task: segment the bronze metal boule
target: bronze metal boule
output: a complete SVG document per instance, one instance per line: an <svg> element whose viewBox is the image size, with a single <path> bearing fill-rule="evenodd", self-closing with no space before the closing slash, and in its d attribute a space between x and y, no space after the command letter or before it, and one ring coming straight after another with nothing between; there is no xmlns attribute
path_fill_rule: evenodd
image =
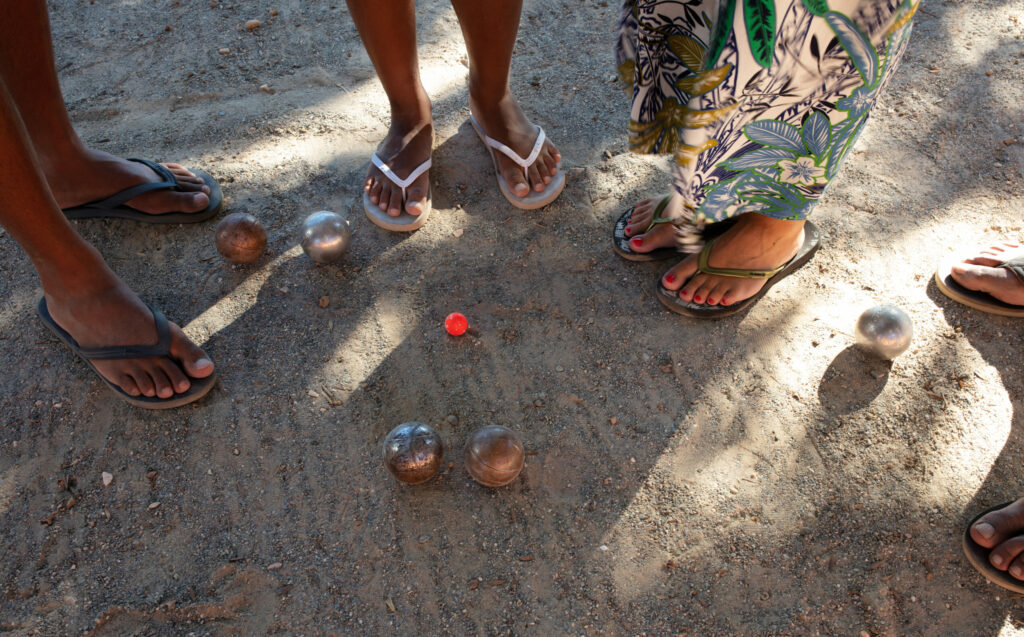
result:
<svg viewBox="0 0 1024 637"><path fill-rule="evenodd" d="M470 437L465 450L465 466L471 477L482 485L493 487L503 486L513 481L520 473L524 465L525 453L523 445L517 434L510 429L497 425L488 425L479 429Z"/></svg>
<svg viewBox="0 0 1024 637"><path fill-rule="evenodd" d="M261 223L252 215L245 213L231 213L223 218L217 225L215 233L215 241L218 252L230 262L238 264L246 264L254 262L264 253L267 242L266 232Z"/></svg>
<svg viewBox="0 0 1024 637"><path fill-rule="evenodd" d="M392 429L385 438L383 446L383 458L385 465L394 477L400 481L409 484L418 484L428 481L436 475L442 466L444 451L443 442L435 430L429 426L418 422L407 422Z"/></svg>

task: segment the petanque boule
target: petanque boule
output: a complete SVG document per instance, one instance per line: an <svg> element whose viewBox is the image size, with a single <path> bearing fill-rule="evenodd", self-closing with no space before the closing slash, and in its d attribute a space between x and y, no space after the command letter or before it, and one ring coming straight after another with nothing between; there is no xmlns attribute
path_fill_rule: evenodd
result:
<svg viewBox="0 0 1024 637"><path fill-rule="evenodd" d="M341 258L347 250L351 241L351 229L349 221L346 216L330 211L318 211L308 216L302 224L301 235L301 246L304 252L314 261L320 263L331 263Z"/></svg>
<svg viewBox="0 0 1024 637"><path fill-rule="evenodd" d="M892 305L880 305L871 308L862 313L858 319L855 331L855 337L858 345L883 359L892 360L901 354L909 347L913 333L912 321L905 311Z"/></svg>
<svg viewBox="0 0 1024 637"><path fill-rule="evenodd" d="M236 264L247 264L256 261L265 251L267 240L266 232L259 220L248 213L230 213L218 223L215 232L215 241L218 252L227 260Z"/></svg>
<svg viewBox="0 0 1024 637"><path fill-rule="evenodd" d="M426 424L415 422L407 422L392 429L385 438L383 446L383 459L386 467L397 480L409 484L417 484L425 482L434 477L441 468L444 452L443 442L435 430Z"/></svg>
<svg viewBox="0 0 1024 637"><path fill-rule="evenodd" d="M524 465L525 457L524 447L517 434L509 429L498 425L489 425L479 429L472 434L466 446L464 459L467 471L473 479L484 486L495 487L507 485L519 475Z"/></svg>

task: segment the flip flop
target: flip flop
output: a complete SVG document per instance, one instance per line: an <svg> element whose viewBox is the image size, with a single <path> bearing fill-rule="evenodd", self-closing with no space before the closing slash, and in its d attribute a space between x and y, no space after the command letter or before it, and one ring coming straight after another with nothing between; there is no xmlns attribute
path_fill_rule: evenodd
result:
<svg viewBox="0 0 1024 637"><path fill-rule="evenodd" d="M523 169L525 176L528 168L532 165L543 148L546 137L543 129L539 126L535 126L537 137L530 153L525 159L506 145L488 136L471 112L470 119L473 127L487 148L491 156L500 189L502 193L511 204L519 209L528 210L538 209L554 201L565 187L565 175L560 169L543 191L537 192L531 189L529 194L524 197L518 197L512 192L500 171L495 152L500 152L510 158Z"/></svg>
<svg viewBox="0 0 1024 637"><path fill-rule="evenodd" d="M196 401L208 393L216 382L216 373L204 378L189 378L191 385L187 391L167 398L141 396L132 396L100 374L91 360L105 360L165 356L169 355L171 338L169 325L167 319L159 310L147 305L153 315L158 335L158 341L156 345L83 348L77 343L74 338L54 321L48 310L44 296L38 304L37 311L46 326L66 345L85 361L110 388L127 402L135 406L148 409L165 409L177 407Z"/></svg>
<svg viewBox="0 0 1024 637"><path fill-rule="evenodd" d="M391 216L370 200L369 193L364 191L363 196L364 211L371 222L383 229L400 232L411 232L423 226L431 210L431 204L429 195L425 202L424 210L417 216L404 211L404 204L406 200L406 189L433 164L430 157L414 169L405 179L399 178L389 166L375 153L371 157L372 163L393 183L401 188L402 192L403 211L397 216Z"/></svg>
<svg viewBox="0 0 1024 637"><path fill-rule="evenodd" d="M976 543L970 535L970 528L981 518L989 513L1009 506L1014 501L1010 501L990 508L977 515L965 528L962 540L962 547L965 555L970 563L989 581L1009 590L1019 593L1024 593L1024 582L1013 577L1007 572L995 568L989 561L990 550Z"/></svg>
<svg viewBox="0 0 1024 637"><path fill-rule="evenodd" d="M628 260L639 262L644 262L677 258L680 254L679 250L673 247L666 247L658 248L649 252L637 252L632 249L629 242L632 237L626 237L625 229L635 209L634 205L624 212L617 220L613 228L612 243L613 250L620 256ZM684 222L678 222L673 219L660 216L668 204L671 198L671 194L665 194L655 208L653 216L644 233L648 232L656 225L666 223L677 225ZM705 239L715 237L721 234L735 223L738 217L731 217L721 221L705 225L700 235Z"/></svg>
<svg viewBox="0 0 1024 637"><path fill-rule="evenodd" d="M676 291L665 288L659 278L657 286L657 297L668 309L676 313L696 318L722 318L739 312L754 304L758 300L774 285L797 270L809 261L821 245L821 232L812 222L806 221L804 228L804 242L795 256L783 266L770 270L752 270L717 268L707 265L711 249L717 237L708 241L700 254L698 264L698 272L723 276L766 279L765 285L753 296L728 306L699 304L681 299Z"/></svg>
<svg viewBox="0 0 1024 637"><path fill-rule="evenodd" d="M153 224L174 224L197 223L210 219L220 211L223 201L222 193L219 185L213 177L204 171L192 168L189 169L192 173L201 178L209 189L209 205L203 210L195 213L173 212L158 214L152 214L141 211L126 205L127 202L142 194L157 190L170 190L183 191L174 174L165 166L148 160L131 158L127 160L146 165L160 177L162 181L144 183L127 188L109 197L79 206L61 209L67 219L108 218L118 218Z"/></svg>
<svg viewBox="0 0 1024 637"><path fill-rule="evenodd" d="M985 312L1012 317L1024 317L1024 306L1015 305L1003 302L987 293L966 288L957 282L953 277L951 272L952 266L961 262L955 258L950 258L940 263L934 277L938 289L946 296L960 303ZM1017 257L995 266L1009 269L1024 284L1024 257Z"/></svg>

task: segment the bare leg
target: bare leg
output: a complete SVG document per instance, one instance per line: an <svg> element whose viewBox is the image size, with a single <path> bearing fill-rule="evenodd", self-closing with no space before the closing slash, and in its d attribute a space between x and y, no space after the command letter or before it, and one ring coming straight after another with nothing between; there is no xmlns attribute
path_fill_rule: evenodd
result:
<svg viewBox="0 0 1024 637"><path fill-rule="evenodd" d="M419 75L416 41L416 24L414 0L347 0L348 7L365 47L389 99L392 119L389 131L378 151L380 158L400 177L404 178L430 157L433 140L431 105ZM371 164L364 187L372 202L393 217L402 213L402 191ZM415 215L423 212L429 191L429 170L413 182L406 191L405 211Z"/></svg>
<svg viewBox="0 0 1024 637"><path fill-rule="evenodd" d="M5 83L5 78L0 73L0 223L25 250L38 271L52 318L85 347L152 344L158 340L152 315L136 296L107 266L98 252L77 234L63 215L49 190L37 157L31 146L29 135ZM203 352L186 338L179 328L172 324L171 356L94 362L100 373L130 394L167 398L190 388L188 377L198 378L210 376L214 366Z"/></svg>
<svg viewBox="0 0 1024 637"><path fill-rule="evenodd" d="M55 68L45 0L9 0L0 6L0 74L21 117L50 189L59 207L66 208L102 199L128 187L158 179L154 172L143 165L121 159L107 153L87 148L75 133L65 108ZM128 202L134 208L150 213L202 211L208 206L207 188L200 179L179 165L167 164L186 192L160 191L144 194Z"/></svg>
<svg viewBox="0 0 1024 637"><path fill-rule="evenodd" d="M509 80L511 61L519 24L522 0L451 0L459 19L469 55L470 67L470 108L489 136L509 146L521 156L528 157L538 134L510 93ZM548 141L534 164L529 167L525 179L522 168L499 152L498 157L499 169L515 195L520 197L528 195L530 186L539 193L557 172L557 164L561 159L560 152Z"/></svg>

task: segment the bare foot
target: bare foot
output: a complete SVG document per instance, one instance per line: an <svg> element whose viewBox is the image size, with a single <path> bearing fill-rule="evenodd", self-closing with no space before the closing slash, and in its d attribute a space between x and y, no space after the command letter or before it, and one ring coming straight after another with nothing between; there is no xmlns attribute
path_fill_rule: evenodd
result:
<svg viewBox="0 0 1024 637"><path fill-rule="evenodd" d="M83 149L77 155L58 158L43 158L44 172L51 190L60 208L69 208L101 200L132 186L155 181L164 181L153 170L143 164L122 159L102 151ZM179 164L163 164L175 175L182 190L178 191L166 189L149 192L128 201L126 205L145 213L158 214L173 212L193 213L205 210L209 204L209 189L201 179Z"/></svg>
<svg viewBox="0 0 1024 637"><path fill-rule="evenodd" d="M525 115L515 100L507 94L495 103L485 103L474 98L471 86L470 106L472 112L488 136L504 144L524 158L529 156L538 137L538 131ZM558 172L561 155L557 148L546 138L538 157L524 172L523 168L502 153L496 153L499 171L506 181L512 193L518 197L526 197L531 189L540 193Z"/></svg>
<svg viewBox="0 0 1024 637"><path fill-rule="evenodd" d="M1024 283L1010 269L998 266L1006 261L1017 258L1024 258L1024 248L1018 243L1002 243L980 251L976 256L966 259L962 263L952 266L951 273L953 279L966 288L987 293L999 300L1012 305L1024 306Z"/></svg>
<svg viewBox="0 0 1024 637"><path fill-rule="evenodd" d="M741 215L734 225L716 240L709 255L708 264L713 267L758 270L770 270L785 264L796 255L804 241L803 222L778 220L754 213ZM663 275L662 283L668 290L678 290L681 299L699 304L727 306L754 296L764 285L768 279L753 279L700 273L697 269L699 254L689 256ZM649 234L658 236L661 242L663 232L675 232L669 227L664 230L656 228ZM648 247L645 240L643 247Z"/></svg>
<svg viewBox="0 0 1024 637"><path fill-rule="evenodd" d="M1002 509L988 513L970 527L970 536L978 545L991 549L989 560L993 567L1002 571L1006 571L1014 578L1024 581L1024 497Z"/></svg>
<svg viewBox="0 0 1024 637"><path fill-rule="evenodd" d="M43 282L48 309L53 319L83 347L147 345L156 344L158 337L152 313L127 286L110 271L96 253L92 263L77 274L75 285L67 285L45 278ZM171 338L170 355L163 357L99 360L92 361L98 372L129 395L168 398L187 391L191 385L189 378L203 378L212 374L214 366L205 353L188 339L177 325L170 323Z"/></svg>
<svg viewBox="0 0 1024 637"><path fill-rule="evenodd" d="M425 92L415 105L404 108L393 105L391 126L377 153L378 157L400 178L406 179L411 173L431 156L433 141L431 106ZM419 215L425 210L429 191L429 171L424 172L406 188L404 203L402 189L385 176L377 167L371 164L364 185L364 190L368 195L371 202L377 205L390 216L397 217L404 211L412 215Z"/></svg>

